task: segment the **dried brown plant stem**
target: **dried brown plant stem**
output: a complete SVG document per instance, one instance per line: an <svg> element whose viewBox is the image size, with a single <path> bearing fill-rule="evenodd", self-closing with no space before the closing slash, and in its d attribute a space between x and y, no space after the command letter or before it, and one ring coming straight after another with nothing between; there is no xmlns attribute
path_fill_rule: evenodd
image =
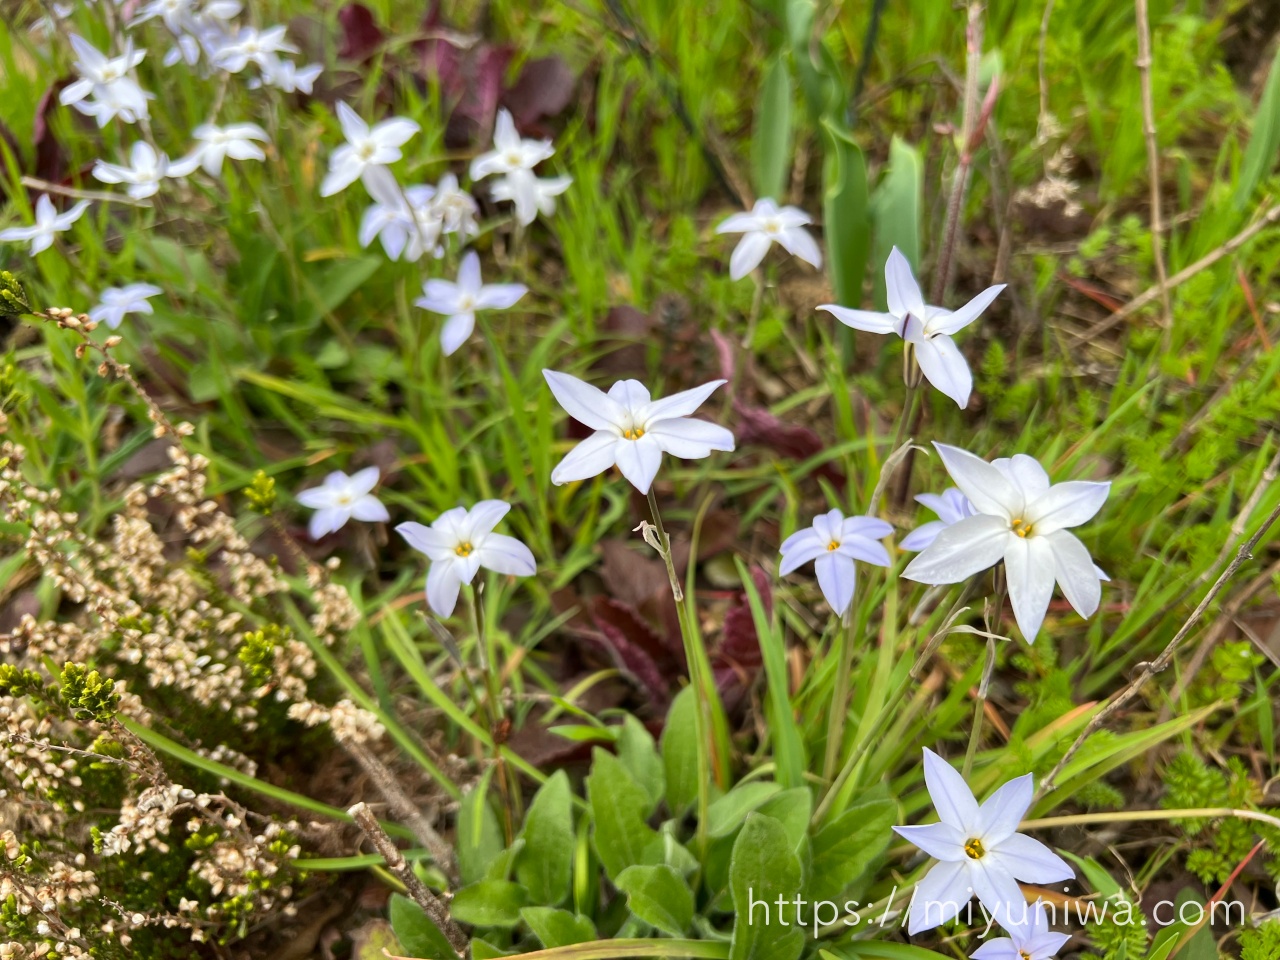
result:
<svg viewBox="0 0 1280 960"><path fill-rule="evenodd" d="M1163 311L1163 326L1172 326L1172 316L1163 246L1163 223L1160 187L1159 156L1151 77L1152 58L1148 8L1147 0L1135 0L1137 27L1138 55L1136 63L1139 72L1143 118L1143 130L1146 146L1150 187L1150 221L1152 250L1157 274L1157 295L1161 298Z"/></svg>
<svg viewBox="0 0 1280 960"><path fill-rule="evenodd" d="M1280 220L1280 203L1269 208L1246 228L1197 261L1170 277L1163 287L1156 285L1140 294L1120 309L1083 332L1080 339L1089 340L1113 328L1160 296L1163 292L1172 290L1238 249L1267 227Z"/></svg>
<svg viewBox="0 0 1280 960"><path fill-rule="evenodd" d="M450 846L435 830L420 809L406 793L391 770L363 744L353 739L342 740L342 745L367 773L383 795L393 812L407 826L414 836L431 855L433 860L447 876L451 884L457 885L458 877L456 859Z"/></svg>
<svg viewBox="0 0 1280 960"><path fill-rule="evenodd" d="M361 802L349 808L348 813L364 833L379 855L383 857L390 872L405 885L410 897L419 905L440 930L458 955L465 956L468 943L466 936L450 916L444 902L433 893L413 871L393 841L383 829L375 816L365 803Z"/></svg>
<svg viewBox="0 0 1280 960"><path fill-rule="evenodd" d="M1104 704L1086 726L1041 784L1036 796L1037 801L1051 791L1059 774L1090 736L1096 731L1114 714L1134 699L1148 681L1168 667L1181 644L1199 622L1227 583L1247 560L1251 559L1253 550L1280 516L1280 504L1261 523L1255 534L1238 548L1235 558L1224 570L1156 660L1142 664L1138 673L1130 683Z"/></svg>

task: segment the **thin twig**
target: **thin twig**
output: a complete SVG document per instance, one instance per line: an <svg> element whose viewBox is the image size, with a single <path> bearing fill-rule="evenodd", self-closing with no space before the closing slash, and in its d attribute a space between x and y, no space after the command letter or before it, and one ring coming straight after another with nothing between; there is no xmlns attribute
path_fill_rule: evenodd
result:
<svg viewBox="0 0 1280 960"><path fill-rule="evenodd" d="M1170 277L1164 285L1163 290L1170 291L1234 252L1264 229L1280 220L1280 204L1272 207L1250 225L1199 260ZM1089 328L1081 335L1081 339L1090 340L1111 329L1161 296L1162 289L1159 284L1145 291L1108 317Z"/></svg>
<svg viewBox="0 0 1280 960"><path fill-rule="evenodd" d="M1241 545L1233 561L1224 570L1212 587L1158 657L1154 661L1143 664L1139 673L1128 685L1106 703L1091 720L1041 784L1036 799L1042 798L1053 788L1056 778L1089 737L1105 723L1107 719L1135 698L1147 681L1168 667L1182 642L1199 622L1226 584L1246 561L1252 558L1252 552L1265 534L1280 516L1280 505L1276 506L1250 539Z"/></svg>
<svg viewBox="0 0 1280 960"><path fill-rule="evenodd" d="M453 884L458 882L457 864L452 849L434 829L419 808L405 792L390 769L375 755L362 744L349 738L342 741L342 745L370 776L398 818L402 820Z"/></svg>
<svg viewBox="0 0 1280 960"><path fill-rule="evenodd" d="M1150 188L1150 219L1152 248L1157 274L1157 290L1162 302L1164 314L1163 322L1167 326L1173 324L1162 238L1163 228L1161 207L1159 158L1151 79L1152 58L1147 0L1135 0L1138 41L1138 57L1136 63L1140 76L1141 96L1143 116L1143 131L1146 142Z"/></svg>
<svg viewBox="0 0 1280 960"><path fill-rule="evenodd" d="M349 808L348 812L386 863L388 868L405 886L410 896L425 912L441 931L459 956L465 956L468 943L466 936L450 916L444 902L433 893L416 874L365 803L361 802Z"/></svg>

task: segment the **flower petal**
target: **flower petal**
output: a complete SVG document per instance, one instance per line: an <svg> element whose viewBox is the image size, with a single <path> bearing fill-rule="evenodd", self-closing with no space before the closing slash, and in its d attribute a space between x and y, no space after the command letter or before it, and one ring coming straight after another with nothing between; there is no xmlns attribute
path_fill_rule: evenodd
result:
<svg viewBox="0 0 1280 960"><path fill-rule="evenodd" d="M320 509L330 506L333 502L334 495L332 490L325 486L320 486L306 489L299 492L296 496L297 501L303 506L313 509Z"/></svg>
<svg viewBox="0 0 1280 960"><path fill-rule="evenodd" d="M843 519L840 532L843 537L856 536L876 540L882 539L892 534L894 529L892 525L885 521L875 517L867 516L852 516Z"/></svg>
<svg viewBox="0 0 1280 960"><path fill-rule="evenodd" d="M618 442L615 448L616 464L623 475L642 494L648 493L661 463L662 449L655 439L647 435L635 441L622 440Z"/></svg>
<svg viewBox="0 0 1280 960"><path fill-rule="evenodd" d="M616 447L624 442L612 431L598 431L576 445L560 462L553 470L551 476L552 482L558 485L591 478L600 474L612 467L616 461Z"/></svg>
<svg viewBox="0 0 1280 960"><path fill-rule="evenodd" d="M454 558L433 562L430 566L426 580L426 595L429 606L438 616L445 617L451 616L456 606L462 580L458 564Z"/></svg>
<svg viewBox="0 0 1280 960"><path fill-rule="evenodd" d="M933 542L906 567L902 574L904 578L928 584L958 583L979 572L995 565L1005 556L1008 542L1013 536L1006 521L1000 518L980 514L965 519L938 532Z"/></svg>
<svg viewBox="0 0 1280 960"><path fill-rule="evenodd" d="M816 268L820 269L822 264L822 254L817 242L809 232L797 226L784 229L778 235L779 242L788 252Z"/></svg>
<svg viewBox="0 0 1280 960"><path fill-rule="evenodd" d="M475 314L469 311L450 316L443 325L441 331L441 341L442 351L445 356L450 356L460 348L472 334L475 324Z"/></svg>
<svg viewBox="0 0 1280 960"><path fill-rule="evenodd" d="M970 861L975 865L966 872L975 893L986 911L1000 922L1019 918L1021 910L1027 902L1013 875L1003 861L990 851L978 861Z"/></svg>
<svg viewBox="0 0 1280 960"><path fill-rule="evenodd" d="M1051 485L1050 477L1041 464L1036 459L1025 454L1016 454L1010 458L1000 458L992 461L992 465L1001 471L1023 494L1026 503L1030 504L1049 490Z"/></svg>
<svg viewBox="0 0 1280 960"><path fill-rule="evenodd" d="M901 324L892 314L874 312L848 308L833 304L819 305L816 309L828 312L845 325L855 329L878 334L890 334L899 332Z"/></svg>
<svg viewBox="0 0 1280 960"><path fill-rule="evenodd" d="M948 525L940 521L930 521L916 528L900 541L899 546L902 550L915 551L921 551L932 545L938 535Z"/></svg>
<svg viewBox="0 0 1280 960"><path fill-rule="evenodd" d="M837 553L842 556L880 566L885 567L891 566L892 561L885 546L878 541L859 535L846 535L843 539Z"/></svg>
<svg viewBox="0 0 1280 960"><path fill-rule="evenodd" d="M962 862L967 856L964 850L964 845L968 838L962 831L946 823L939 822L920 826L894 826L892 830L935 859L946 862Z"/></svg>
<svg viewBox="0 0 1280 960"><path fill-rule="evenodd" d="M728 381L719 378L699 386L649 403L643 413L646 431L659 420L690 416L705 402L716 389Z"/></svg>
<svg viewBox="0 0 1280 960"><path fill-rule="evenodd" d="M968 405L972 387L972 375L965 359L949 336L938 335L921 340L914 344L915 357L925 378L938 390L953 400L963 409Z"/></svg>
<svg viewBox="0 0 1280 960"><path fill-rule="evenodd" d="M652 437L664 451L682 459L700 459L708 456L714 451L731 451L735 449L733 433L722 427L696 418L675 418L662 420L652 425L646 432L646 437Z"/></svg>
<svg viewBox="0 0 1280 960"><path fill-rule="evenodd" d="M467 513L466 519L460 526L460 535L464 540L480 543L510 511L511 506L507 501L496 499L478 501Z"/></svg>
<svg viewBox="0 0 1280 960"><path fill-rule="evenodd" d="M375 466L361 469L349 477L346 483L347 489L353 496L359 496L370 493L377 485L380 478L380 469Z"/></svg>
<svg viewBox="0 0 1280 960"><path fill-rule="evenodd" d="M528 292L528 288L522 284L492 284L482 286L475 304L477 309L508 309L517 302Z"/></svg>
<svg viewBox="0 0 1280 960"><path fill-rule="evenodd" d="M1083 617L1087 618L1097 611L1101 596L1101 579L1087 549L1081 541L1068 531L1060 530L1045 537L1053 553L1055 579L1073 608Z"/></svg>
<svg viewBox="0 0 1280 960"><path fill-rule="evenodd" d="M1026 518L1032 525L1036 534L1043 536L1058 530L1077 526L1087 522L1099 511L1109 495L1110 482L1069 481L1054 485L1045 493L1027 506Z"/></svg>
<svg viewBox="0 0 1280 960"><path fill-rule="evenodd" d="M804 564L828 553L827 545L818 539L816 534L808 538L792 543L793 538L789 538L788 542L784 544L781 551L782 559L778 572L779 576L786 576L794 571ZM811 528L800 533L814 534Z"/></svg>
<svg viewBox="0 0 1280 960"><path fill-rule="evenodd" d="M885 267L886 293L889 312L900 319L910 313L921 319L925 313L925 306L921 290L914 276L909 261L895 245L887 259Z"/></svg>
<svg viewBox="0 0 1280 960"><path fill-rule="evenodd" d="M479 256L475 251L468 251L463 257L458 269L456 284L458 291L463 294L468 294L475 298L483 287Z"/></svg>
<svg viewBox="0 0 1280 960"><path fill-rule="evenodd" d="M850 606L853 598L856 586L856 568L853 559L828 551L815 560L815 569L820 587L825 598L837 616L843 616Z"/></svg>
<svg viewBox="0 0 1280 960"><path fill-rule="evenodd" d="M983 942L970 956L972 960L1023 960L1012 938L1002 937Z"/></svg>
<svg viewBox="0 0 1280 960"><path fill-rule="evenodd" d="M981 838L985 846L994 846L1013 834L1030 806L1035 791L1032 774L1026 774L1004 784L980 806L978 826Z"/></svg>
<svg viewBox="0 0 1280 960"><path fill-rule="evenodd" d="M742 233L759 230L759 219L752 211L734 213L720 223L715 229L715 234Z"/></svg>
<svg viewBox="0 0 1280 960"><path fill-rule="evenodd" d="M355 500L351 505L351 514L353 518L366 522L384 522L389 521L390 517L388 510L377 498L369 493Z"/></svg>
<svg viewBox="0 0 1280 960"><path fill-rule="evenodd" d="M309 532L313 540L318 540L322 537L341 528L351 516L348 508L333 506L319 509L312 517L309 524Z"/></svg>
<svg viewBox="0 0 1280 960"><path fill-rule="evenodd" d="M1028 643L1033 643L1042 623L1052 595L1054 584L1054 556L1052 548L1044 537L1035 536L1024 538L1012 535L1008 538L1005 559L1006 582L1010 601L1018 626Z"/></svg>
<svg viewBox="0 0 1280 960"><path fill-rule="evenodd" d="M599 389L565 373L544 369L543 373L555 398L570 416L594 430L617 429L624 416L624 411L618 403Z"/></svg>
<svg viewBox="0 0 1280 960"><path fill-rule="evenodd" d="M456 541L441 530L416 522L409 521L398 524L395 529L413 549L423 553L433 561L443 560L453 555Z"/></svg>
<svg viewBox="0 0 1280 960"><path fill-rule="evenodd" d="M533 554L525 544L516 538L500 534L490 534L485 539L482 546L477 549L479 564L500 574L520 576L533 576L536 572L536 564Z"/></svg>
<svg viewBox="0 0 1280 960"><path fill-rule="evenodd" d="M972 892L967 881L967 872L964 862L940 862L933 867L917 885L910 903L908 932L912 935L931 929L952 920L972 898Z"/></svg>
<svg viewBox="0 0 1280 960"><path fill-rule="evenodd" d="M345 140L353 143L367 136L369 132L369 126L347 103L339 101L336 105L336 112Z"/></svg>
<svg viewBox="0 0 1280 960"><path fill-rule="evenodd" d="M967 497L977 513L998 516L1010 521L1018 518L1025 505L1019 490L995 467L973 454L958 447L933 442L949 474L958 487Z"/></svg>
<svg viewBox="0 0 1280 960"><path fill-rule="evenodd" d="M946 315L931 319L926 328L930 334L954 334L976 320L1004 288L1004 283L987 288L957 310Z"/></svg>
<svg viewBox="0 0 1280 960"><path fill-rule="evenodd" d="M731 255L730 264L730 275L732 280L738 280L750 273L761 263L771 244L769 237L761 232L747 232L741 239Z"/></svg>
<svg viewBox="0 0 1280 960"><path fill-rule="evenodd" d="M780 546L779 551L784 554L806 543L820 544L825 548L826 544L820 538L816 530L811 526L798 530L786 538Z"/></svg>
<svg viewBox="0 0 1280 960"><path fill-rule="evenodd" d="M979 816L979 806L963 777L945 760L932 750L923 748L924 774L928 792L941 821L967 833L975 829Z"/></svg>
<svg viewBox="0 0 1280 960"><path fill-rule="evenodd" d="M1017 879L1027 883L1042 884L1074 880L1075 872L1067 862L1042 842L1026 835L1015 833L998 844L988 855L996 857L1001 866Z"/></svg>

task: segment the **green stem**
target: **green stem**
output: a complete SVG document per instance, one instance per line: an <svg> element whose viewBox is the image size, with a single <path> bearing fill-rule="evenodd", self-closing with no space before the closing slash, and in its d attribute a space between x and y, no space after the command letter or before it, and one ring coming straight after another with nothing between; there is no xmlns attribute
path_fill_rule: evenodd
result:
<svg viewBox="0 0 1280 960"><path fill-rule="evenodd" d="M695 735L697 744L698 790L697 844L699 852L706 852L708 841L708 817L712 773L711 750L712 711L702 670L702 655L687 619L687 613L684 607L684 596L673 562L670 539L665 530L651 485L646 496L661 547L660 551L666 566L674 599L691 680L696 690Z"/></svg>
<svg viewBox="0 0 1280 960"><path fill-rule="evenodd" d="M834 653L837 658L837 670L834 689L829 711L826 753L823 770L823 781L830 782L835 773L843 744L845 723L847 719L853 645L853 634L856 622L851 606L845 613L842 628L838 630Z"/></svg>
<svg viewBox="0 0 1280 960"><path fill-rule="evenodd" d="M994 670L996 655L995 641L991 635L998 634L1005 595L1005 580L999 568L994 575L996 581L994 602L984 619L987 634L986 653L987 660L983 676L975 702L973 720L962 773L965 779L969 779L981 736L989 681Z"/></svg>
<svg viewBox="0 0 1280 960"><path fill-rule="evenodd" d="M1280 829L1280 818L1260 811L1225 807L1145 810L1059 816L1021 821L1018 830L1025 830L1104 823L1160 821L1183 819L1214 819L1230 817L1263 823L1276 829Z"/></svg>

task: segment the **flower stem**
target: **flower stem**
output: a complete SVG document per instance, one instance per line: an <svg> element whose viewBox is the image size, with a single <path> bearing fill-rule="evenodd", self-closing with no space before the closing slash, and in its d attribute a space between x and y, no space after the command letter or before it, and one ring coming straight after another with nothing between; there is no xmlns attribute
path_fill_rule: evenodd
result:
<svg viewBox="0 0 1280 960"><path fill-rule="evenodd" d="M660 546L659 552L665 563L676 607L691 682L696 690L695 735L697 746L698 789L697 844L699 851L705 851L708 843L708 814L713 766L712 761L713 742L712 738L713 716L710 694L707 685L708 678L704 672L705 652L687 619L688 615L684 605L684 593L675 569L672 555L670 539L665 530L653 490L651 485L646 496Z"/></svg>
<svg viewBox="0 0 1280 960"><path fill-rule="evenodd" d="M963 776L968 780L980 740L990 680L995 667L996 653L994 634L998 633L1005 596L1005 580L1002 568L997 568L995 575L995 600L985 612L984 621L987 634L986 659L983 676L975 701L974 716L963 768Z"/></svg>
<svg viewBox="0 0 1280 960"><path fill-rule="evenodd" d="M472 622L476 639L476 646L486 684L486 694L483 701L488 727L493 746L493 756L498 769L499 786L504 799L504 827L508 844L514 839L516 823L522 820L519 784L510 767L502 757L500 746L500 731L503 725L504 711L502 702L501 673L497 666L498 658L493 639L488 633L478 589L472 585L467 591Z"/></svg>
<svg viewBox="0 0 1280 960"><path fill-rule="evenodd" d="M754 340L755 332L762 309L765 290L764 266L760 266L752 274L755 287L752 305L742 345L750 354Z"/></svg>
<svg viewBox="0 0 1280 960"><path fill-rule="evenodd" d="M847 718L853 644L853 635L856 625L851 604L846 611L841 625L842 629L838 629L834 653L837 659L837 669L832 699L829 708L827 741L823 775L824 781L830 782L835 773L843 744L845 723Z"/></svg>

